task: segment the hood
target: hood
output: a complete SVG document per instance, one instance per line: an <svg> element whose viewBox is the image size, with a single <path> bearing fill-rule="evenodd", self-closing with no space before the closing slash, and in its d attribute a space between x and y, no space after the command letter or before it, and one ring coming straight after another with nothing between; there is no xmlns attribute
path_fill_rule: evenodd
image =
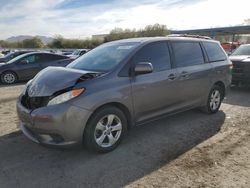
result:
<svg viewBox="0 0 250 188"><path fill-rule="evenodd" d="M51 96L57 92L59 92L74 86L78 83L86 80L91 79L99 75L100 75L100 73L87 71L78 70L69 68L61 67L49 67L44 69L36 75L32 81L27 87L27 91L29 96L32 97L36 97Z"/></svg>
<svg viewBox="0 0 250 188"><path fill-rule="evenodd" d="M243 55L233 56L233 55L228 58L232 61L242 61L246 59L250 58L250 55Z"/></svg>

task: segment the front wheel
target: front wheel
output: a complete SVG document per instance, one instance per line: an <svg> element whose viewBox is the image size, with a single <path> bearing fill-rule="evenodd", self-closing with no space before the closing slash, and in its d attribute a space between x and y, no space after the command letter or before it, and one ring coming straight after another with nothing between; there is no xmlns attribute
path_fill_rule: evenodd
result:
<svg viewBox="0 0 250 188"><path fill-rule="evenodd" d="M9 72L4 72L1 76L1 80L3 84L13 84L17 81L17 77L15 73L8 71Z"/></svg>
<svg viewBox="0 0 250 188"><path fill-rule="evenodd" d="M218 112L219 108L220 108L224 93L223 95L223 93L221 87L215 85L211 90L208 97L207 104L204 108L204 111L211 114Z"/></svg>
<svg viewBox="0 0 250 188"><path fill-rule="evenodd" d="M88 149L89 149L96 152L108 152L114 150L120 143L127 130L127 121L126 117L120 109L110 106L101 109L94 113L94 114L89 121L86 126L84 134L84 142Z"/></svg>

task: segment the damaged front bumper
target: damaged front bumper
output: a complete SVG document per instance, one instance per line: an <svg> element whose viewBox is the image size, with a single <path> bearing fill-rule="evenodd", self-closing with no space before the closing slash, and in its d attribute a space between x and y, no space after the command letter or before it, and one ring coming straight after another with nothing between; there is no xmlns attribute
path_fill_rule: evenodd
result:
<svg viewBox="0 0 250 188"><path fill-rule="evenodd" d="M68 102L56 105L48 106L43 107L32 110L27 109L21 102L21 96L17 101L17 110L18 116L20 120L20 127L23 133L30 139L35 142L47 145L58 146L68 146L77 144L82 143L82 139L85 126L91 114L88 110L77 107Z"/></svg>

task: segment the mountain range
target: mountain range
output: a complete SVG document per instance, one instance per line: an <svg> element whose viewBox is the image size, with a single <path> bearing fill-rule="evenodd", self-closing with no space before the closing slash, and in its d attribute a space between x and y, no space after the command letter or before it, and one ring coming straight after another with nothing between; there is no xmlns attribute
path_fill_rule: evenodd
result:
<svg viewBox="0 0 250 188"><path fill-rule="evenodd" d="M40 35L36 36L24 35L21 35L17 36L13 36L9 38L6 39L6 41L11 42L15 42L22 41L26 39L30 39L34 37L36 37L40 39L41 39L41 41L45 44L47 44L53 41L54 38L45 36L38 36Z"/></svg>

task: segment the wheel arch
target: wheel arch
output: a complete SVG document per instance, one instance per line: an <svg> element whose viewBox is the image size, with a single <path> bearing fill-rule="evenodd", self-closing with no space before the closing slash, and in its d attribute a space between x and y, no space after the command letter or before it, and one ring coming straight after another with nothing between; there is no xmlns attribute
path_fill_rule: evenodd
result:
<svg viewBox="0 0 250 188"><path fill-rule="evenodd" d="M127 107L123 104L119 102L109 102L104 104L103 104L98 107L94 110L92 114L89 118L87 122L90 120L93 115L93 114L99 110L108 106L112 106L117 108L121 110L124 114L126 117L128 121L127 124L128 122L128 128L132 127L130 126L133 125L132 116L128 108L129 107Z"/></svg>
<svg viewBox="0 0 250 188"><path fill-rule="evenodd" d="M82 142L84 142L85 133L87 124L88 124L93 117L96 112L106 107L115 107L122 111L126 117L127 121L127 125L128 125L127 129L129 130L133 125L133 119L131 113L130 113L128 108L123 104L118 102L110 102L103 104L96 108L89 117L87 121L84 129L82 135L83 133L82 138Z"/></svg>
<svg viewBox="0 0 250 188"><path fill-rule="evenodd" d="M86 125L87 125L95 113L103 108L110 106L115 107L121 110L124 114L126 116L127 122L128 127L126 128L130 129L131 128L133 124L132 117L131 113L130 113L128 108L123 104L118 102L108 102L110 103L106 103L101 105L94 110L88 119ZM83 135L84 135L85 130L84 128Z"/></svg>
<svg viewBox="0 0 250 188"><path fill-rule="evenodd" d="M226 88L225 84L221 81L218 81L214 83L214 86L218 86L222 89L223 95L223 99L225 96Z"/></svg>

